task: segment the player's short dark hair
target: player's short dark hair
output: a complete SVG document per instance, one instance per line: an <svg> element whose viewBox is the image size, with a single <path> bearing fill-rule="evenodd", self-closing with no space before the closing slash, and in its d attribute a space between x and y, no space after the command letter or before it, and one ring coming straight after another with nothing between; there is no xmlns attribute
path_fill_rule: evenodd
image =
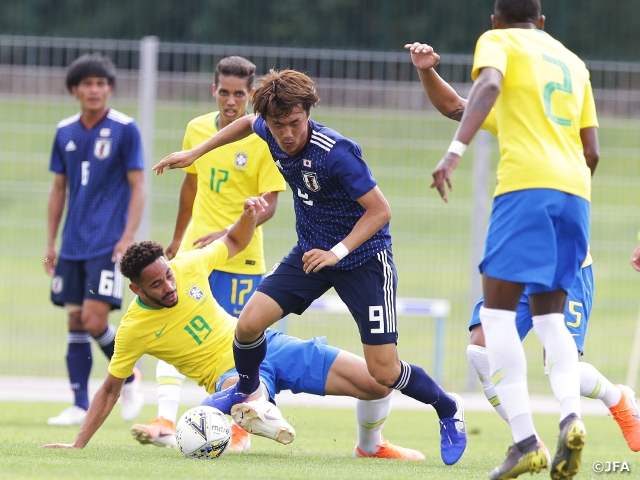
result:
<svg viewBox="0 0 640 480"><path fill-rule="evenodd" d="M112 87L115 86L116 74L116 70L114 65L108 57L98 54L84 54L76 59L68 66L66 77L66 86L70 93L73 86L77 87L83 79L92 77L105 78Z"/></svg>
<svg viewBox="0 0 640 480"><path fill-rule="evenodd" d="M541 15L541 4L540 0L496 0L494 8L494 13L502 17L506 23L524 23L528 22L535 23Z"/></svg>
<svg viewBox="0 0 640 480"><path fill-rule="evenodd" d="M214 77L216 87L218 84L220 75L232 76L247 80L247 86L249 90L254 83L256 66L248 60L239 56L230 56L224 58L217 64Z"/></svg>
<svg viewBox="0 0 640 480"><path fill-rule="evenodd" d="M257 81L261 86L256 90L253 100L253 111L264 118L268 116L275 118L282 118L288 116L295 107L300 106L308 114L312 106L315 106L320 99L314 82L306 74L289 69L280 71L272 69Z"/></svg>
<svg viewBox="0 0 640 480"><path fill-rule="evenodd" d="M163 246L153 241L142 241L138 243L134 243L128 247L120 262L120 270L123 276L135 283L140 279L142 270L164 255Z"/></svg>

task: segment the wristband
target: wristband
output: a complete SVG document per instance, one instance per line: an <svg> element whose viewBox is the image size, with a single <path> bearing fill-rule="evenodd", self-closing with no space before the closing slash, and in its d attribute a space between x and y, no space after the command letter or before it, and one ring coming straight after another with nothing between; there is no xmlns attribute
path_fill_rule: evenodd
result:
<svg viewBox="0 0 640 480"><path fill-rule="evenodd" d="M340 260L341 260L349 254L349 250L342 242L338 242L334 247L332 247L330 251L334 253L338 258Z"/></svg>
<svg viewBox="0 0 640 480"><path fill-rule="evenodd" d="M461 157L467 149L467 145L459 141L455 140L453 140L450 145L447 151L448 152L454 153Z"/></svg>
<svg viewBox="0 0 640 480"><path fill-rule="evenodd" d="M227 229L225 230L229 231L235 224L236 223L233 223L225 228Z"/></svg>

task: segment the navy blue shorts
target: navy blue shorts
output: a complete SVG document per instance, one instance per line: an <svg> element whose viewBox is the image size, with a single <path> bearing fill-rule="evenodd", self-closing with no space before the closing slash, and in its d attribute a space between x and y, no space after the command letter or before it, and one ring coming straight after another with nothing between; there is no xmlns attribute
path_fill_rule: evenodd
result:
<svg viewBox="0 0 640 480"><path fill-rule="evenodd" d="M295 393L308 393L324 396L327 376L332 365L340 351L338 348L327 345L325 337L315 337L307 341L286 335L279 331L269 329L265 332L267 343L267 354L260 366L260 378L267 388L271 400L282 390L289 390ZM219 391L221 386L228 377L238 377L237 369L231 369L220 376L216 383L216 391Z"/></svg>
<svg viewBox="0 0 640 480"><path fill-rule="evenodd" d="M217 302L221 306L231 315L238 318L244 306L256 289L263 277L261 274L255 275L238 274L214 270L209 277L209 283L213 295Z"/></svg>
<svg viewBox="0 0 640 480"><path fill-rule="evenodd" d="M526 284L530 294L540 293L560 289L569 291L588 252L590 204L583 198L553 189L529 189L506 193L498 196L494 200L486 239L484 257L480 265L480 272L497 279Z"/></svg>
<svg viewBox="0 0 640 480"><path fill-rule="evenodd" d="M285 316L291 313L302 314L314 300L321 296L332 287L349 309L358 327L362 343L366 345L383 345L397 342L398 337L396 311L396 297L397 275L391 251L387 250L378 253L365 264L350 270L323 269L318 272L308 274L303 271L302 251L297 244L294 249L269 271L258 287L257 290L273 299L282 309Z"/></svg>
<svg viewBox="0 0 640 480"><path fill-rule="evenodd" d="M56 305L72 304L81 305L84 300L95 300L105 303L110 304L112 309L120 309L123 295L124 278L120 272L117 263L111 260L112 254L108 253L98 257L81 261L72 261L59 258L56 264L55 273L51 283L51 300Z"/></svg>
<svg viewBox="0 0 640 480"><path fill-rule="evenodd" d="M582 268L568 292L566 306L564 311L565 323L575 342L578 351L583 354L584 345L593 299L594 286L592 265ZM516 315L516 326L521 340L523 340L533 327L531 311L530 310L528 294L525 290L518 305ZM469 331L475 326L480 324L479 311L484 302L482 296L474 309L469 327Z"/></svg>

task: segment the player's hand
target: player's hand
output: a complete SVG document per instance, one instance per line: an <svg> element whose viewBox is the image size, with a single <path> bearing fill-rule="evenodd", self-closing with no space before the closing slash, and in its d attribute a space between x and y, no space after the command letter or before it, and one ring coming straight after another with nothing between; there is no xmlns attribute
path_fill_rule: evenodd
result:
<svg viewBox="0 0 640 480"><path fill-rule="evenodd" d="M121 238L116 244L113 249L111 261L119 263L120 260L123 256L127 249L133 242L132 240L125 238Z"/></svg>
<svg viewBox="0 0 640 480"><path fill-rule="evenodd" d="M635 270L640 272L640 246L638 246L633 253L631 259L631 264L632 266Z"/></svg>
<svg viewBox="0 0 640 480"><path fill-rule="evenodd" d="M442 158L432 173L433 181L430 186L432 188L436 188L444 201L448 203L448 199L445 186L445 182L451 192L453 188L451 180L451 175L460 162L460 156L451 152L447 152L447 154Z"/></svg>
<svg viewBox="0 0 640 480"><path fill-rule="evenodd" d="M432 68L438 65L440 57L431 46L419 42L415 42L412 44L407 44L403 47L411 52L412 62L415 67L421 69L427 69Z"/></svg>
<svg viewBox="0 0 640 480"><path fill-rule="evenodd" d="M181 243L181 239L179 239L173 238L165 250L165 255L168 260L172 260L176 255Z"/></svg>
<svg viewBox="0 0 640 480"><path fill-rule="evenodd" d="M253 217L257 216L260 212L264 212L268 206L268 202L263 197L271 192L265 192L260 196L254 197L250 197L244 201L244 215L248 215L249 217Z"/></svg>
<svg viewBox="0 0 640 480"><path fill-rule="evenodd" d="M49 444L41 445L41 448L60 449L72 449L79 448L81 447L77 447L72 444L55 443L53 444Z"/></svg>
<svg viewBox="0 0 640 480"><path fill-rule="evenodd" d="M152 168L158 176L163 173L164 169L171 169L182 168L192 165L198 157L196 153L192 150L187 150L183 151L172 153L163 159Z"/></svg>
<svg viewBox="0 0 640 480"><path fill-rule="evenodd" d="M57 252L53 247L47 249L43 258L43 264L45 271L48 275L53 276L55 272L55 264L57 256Z"/></svg>
<svg viewBox="0 0 640 480"><path fill-rule="evenodd" d="M327 266L332 266L338 263L339 261L338 257L332 252L319 249L313 249L304 253L302 259L304 263L303 269L307 274L320 271L323 268Z"/></svg>
<svg viewBox="0 0 640 480"><path fill-rule="evenodd" d="M210 244L214 241L220 238L225 235L229 230L225 229L217 232L212 232L201 237L195 240L192 245L197 248L202 248Z"/></svg>

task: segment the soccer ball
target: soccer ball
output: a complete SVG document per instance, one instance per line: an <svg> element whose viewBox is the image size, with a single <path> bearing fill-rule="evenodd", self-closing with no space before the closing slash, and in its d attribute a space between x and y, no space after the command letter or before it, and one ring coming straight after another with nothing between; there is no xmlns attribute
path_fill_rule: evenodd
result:
<svg viewBox="0 0 640 480"><path fill-rule="evenodd" d="M218 409L208 406L199 406L189 410L182 415L177 424L176 431L176 437L177 445L183 454L190 458L202 458L213 459L218 457L226 450L231 438L231 427L225 415Z"/></svg>

